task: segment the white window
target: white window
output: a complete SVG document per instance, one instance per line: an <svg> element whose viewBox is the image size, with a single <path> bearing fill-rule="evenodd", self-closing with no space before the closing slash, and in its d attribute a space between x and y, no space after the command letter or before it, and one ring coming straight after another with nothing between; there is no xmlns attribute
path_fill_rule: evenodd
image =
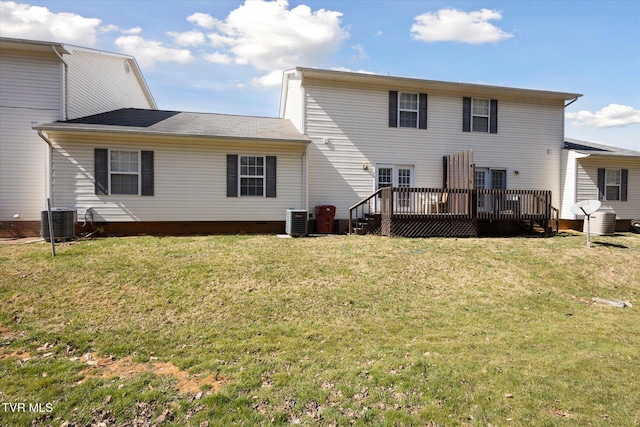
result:
<svg viewBox="0 0 640 427"><path fill-rule="evenodd" d="M110 194L131 195L139 195L140 181L140 164L139 157L140 153L137 151L118 151L112 150L110 153L109 172L110 176Z"/></svg>
<svg viewBox="0 0 640 427"><path fill-rule="evenodd" d="M418 110L419 106L417 93L410 93L400 92L398 101L399 127L403 127L418 128Z"/></svg>
<svg viewBox="0 0 640 427"><path fill-rule="evenodd" d="M472 99L472 131L481 132L489 132L490 100L486 99Z"/></svg>
<svg viewBox="0 0 640 427"><path fill-rule="evenodd" d="M265 167L264 156L240 156L240 196L264 196Z"/></svg>
<svg viewBox="0 0 640 427"><path fill-rule="evenodd" d="M606 169L605 174L605 200L620 200L621 180L621 169Z"/></svg>

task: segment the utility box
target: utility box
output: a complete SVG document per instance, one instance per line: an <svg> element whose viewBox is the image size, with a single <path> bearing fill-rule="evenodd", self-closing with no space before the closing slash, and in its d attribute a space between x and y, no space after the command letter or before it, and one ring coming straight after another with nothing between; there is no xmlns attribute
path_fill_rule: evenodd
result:
<svg viewBox="0 0 640 427"><path fill-rule="evenodd" d="M307 233L307 226L308 214L307 210L287 209L286 214L286 234L296 237L305 236Z"/></svg>
<svg viewBox="0 0 640 427"><path fill-rule="evenodd" d="M51 212L54 240L67 240L73 238L75 234L76 211L68 208L52 208ZM41 211L41 237L47 241L51 241L49 229L49 218L48 211Z"/></svg>
<svg viewBox="0 0 640 427"><path fill-rule="evenodd" d="M315 207L316 219L316 233L326 234L330 234L334 232L334 222L336 210L336 207L331 205L321 205Z"/></svg>

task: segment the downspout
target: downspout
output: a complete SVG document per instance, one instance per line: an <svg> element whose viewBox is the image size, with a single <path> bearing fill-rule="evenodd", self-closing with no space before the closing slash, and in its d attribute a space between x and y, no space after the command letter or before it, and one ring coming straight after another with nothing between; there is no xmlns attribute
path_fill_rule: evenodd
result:
<svg viewBox="0 0 640 427"><path fill-rule="evenodd" d="M48 157L47 174L46 178L47 182L47 198L51 199L53 204L53 145L47 134L41 130L38 130L37 132L39 136L43 139L48 146Z"/></svg>
<svg viewBox="0 0 640 427"><path fill-rule="evenodd" d="M304 193L301 201L303 208L308 210L308 170L306 162L307 158L306 154L307 146L305 143L305 149L302 155L303 180L303 191Z"/></svg>
<svg viewBox="0 0 640 427"><path fill-rule="evenodd" d="M61 84L62 88L61 93L61 120L63 121L67 120L68 114L68 65L64 58L56 49L55 45L52 45L52 50L60 60L62 64L62 69ZM53 159L53 151L54 153L53 145L47 134L41 130L38 130L38 134L48 145L46 176L48 197L51 201L51 203L55 205L53 191L53 168L54 164Z"/></svg>

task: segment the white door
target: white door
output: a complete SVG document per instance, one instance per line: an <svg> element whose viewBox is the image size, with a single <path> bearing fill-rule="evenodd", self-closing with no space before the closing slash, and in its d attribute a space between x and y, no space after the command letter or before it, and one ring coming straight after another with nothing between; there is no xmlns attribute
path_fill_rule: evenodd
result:
<svg viewBox="0 0 640 427"><path fill-rule="evenodd" d="M480 168L476 168L475 177L475 185L476 189L507 189L507 173L506 169ZM491 203L492 197L488 194L478 196L478 210L482 212L490 210L492 205L497 208L498 199L494 197L494 203Z"/></svg>
<svg viewBox="0 0 640 427"><path fill-rule="evenodd" d="M391 187L410 188L414 187L414 165L402 165L378 164L376 167L376 190L387 187ZM410 211L414 203L410 193L396 193L394 210L406 211Z"/></svg>

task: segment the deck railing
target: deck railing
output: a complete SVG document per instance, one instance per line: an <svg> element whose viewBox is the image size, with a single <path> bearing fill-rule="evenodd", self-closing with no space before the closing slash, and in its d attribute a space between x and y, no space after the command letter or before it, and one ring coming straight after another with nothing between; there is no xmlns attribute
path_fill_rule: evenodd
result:
<svg viewBox="0 0 640 427"><path fill-rule="evenodd" d="M491 220L548 220L552 219L551 192L544 190L487 190L387 187L382 188L350 208L350 225L355 220L365 217L365 214L380 214L383 222L393 219L436 219L441 218Z"/></svg>
<svg viewBox="0 0 640 427"><path fill-rule="evenodd" d="M354 230L355 221L364 220L369 215L374 215L379 212L380 195L383 189L380 189L356 204L350 207L349 212L349 234L352 234Z"/></svg>
<svg viewBox="0 0 640 427"><path fill-rule="evenodd" d="M551 192L539 190L475 190L477 193L477 219L496 220L506 219L523 220L530 220L551 219Z"/></svg>
<svg viewBox="0 0 640 427"><path fill-rule="evenodd" d="M414 218L418 217L431 218L447 216L448 217L471 218L472 212L472 191L461 189L417 188L407 188L389 187L382 190L382 216L392 214L394 218L409 217Z"/></svg>

